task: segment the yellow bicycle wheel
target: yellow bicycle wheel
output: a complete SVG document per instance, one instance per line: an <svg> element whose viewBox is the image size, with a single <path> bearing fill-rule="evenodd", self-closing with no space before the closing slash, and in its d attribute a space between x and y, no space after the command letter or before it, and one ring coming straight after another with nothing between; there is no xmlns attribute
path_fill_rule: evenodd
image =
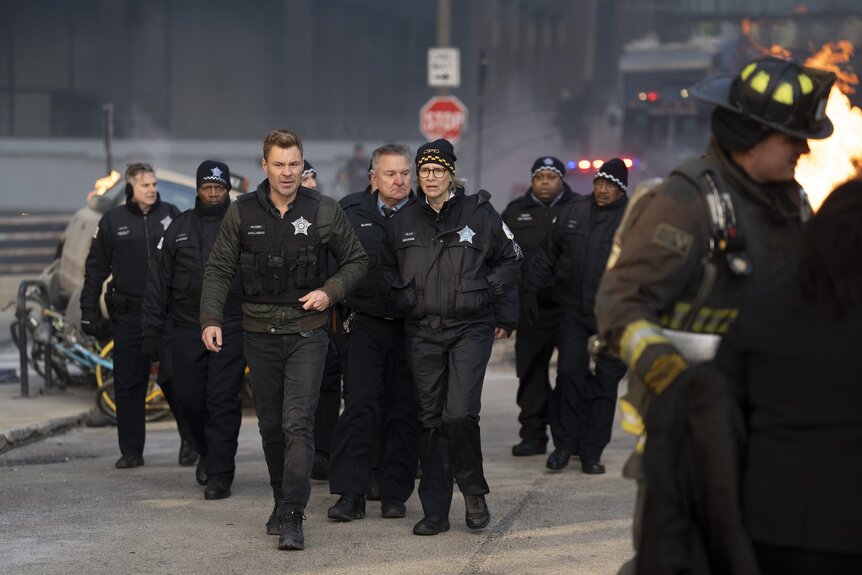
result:
<svg viewBox="0 0 862 575"><path fill-rule="evenodd" d="M98 387L100 388L104 387L108 374L104 372L109 371L101 366L101 365L96 365L96 379ZM114 345L114 340L112 339L103 347L99 355L102 359L108 357L112 352Z"/></svg>
<svg viewBox="0 0 862 575"><path fill-rule="evenodd" d="M113 396L113 381L112 372L98 364L96 367L96 379L98 387L97 398L97 404L102 412L114 419L116 416L116 406ZM114 347L114 341L113 339L104 346L99 354L101 358L109 357Z"/></svg>
<svg viewBox="0 0 862 575"><path fill-rule="evenodd" d="M96 403L100 411L112 419L116 420L116 404L114 398L114 382L112 370L104 368L100 364L96 368L96 378L98 386ZM166 417L170 412L170 408L162 390L157 383L157 372L155 368L151 373L145 399L146 421L155 421ZM115 342L111 340L103 348L100 353L100 357L105 358L111 354Z"/></svg>

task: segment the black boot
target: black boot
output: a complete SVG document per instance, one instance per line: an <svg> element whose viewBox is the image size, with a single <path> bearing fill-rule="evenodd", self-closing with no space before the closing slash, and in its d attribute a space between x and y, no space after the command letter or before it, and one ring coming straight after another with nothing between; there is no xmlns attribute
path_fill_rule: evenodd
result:
<svg viewBox="0 0 862 575"><path fill-rule="evenodd" d="M466 512L466 525L471 529L480 529L486 527L490 521L490 512L487 506L484 495L465 495L464 496Z"/></svg>
<svg viewBox="0 0 862 575"><path fill-rule="evenodd" d="M185 440L182 440L178 456L178 463L182 466L190 466L195 464L198 460L198 454L193 447L191 443Z"/></svg>
<svg viewBox="0 0 862 575"><path fill-rule="evenodd" d="M342 494L334 506L329 508L328 513L328 518L342 522L347 522L356 519L361 519L365 518L365 496L354 494Z"/></svg>
<svg viewBox="0 0 862 575"><path fill-rule="evenodd" d="M214 477L208 483L204 491L204 498L207 500L214 500L228 498L231 494L230 488L231 482L225 479Z"/></svg>
<svg viewBox="0 0 862 575"><path fill-rule="evenodd" d="M320 480L328 480L329 461L328 454L320 452L314 454L311 473L310 475L311 479Z"/></svg>
<svg viewBox="0 0 862 575"><path fill-rule="evenodd" d="M447 532L450 528L448 517L438 516L425 516L414 526L413 531L414 535L429 536L437 535L442 532Z"/></svg>
<svg viewBox="0 0 862 575"><path fill-rule="evenodd" d="M383 500L381 503L381 517L386 518L402 518L406 516L406 508L405 504L399 501L391 501Z"/></svg>
<svg viewBox="0 0 862 575"><path fill-rule="evenodd" d="M555 449L549 456L546 463L546 467L553 471L559 471L565 468L568 464L571 456L571 452L561 449Z"/></svg>
<svg viewBox="0 0 862 575"><path fill-rule="evenodd" d="M598 461L588 461L582 460L581 463L582 472L586 474L604 474L606 471L604 465Z"/></svg>
<svg viewBox="0 0 862 575"><path fill-rule="evenodd" d="M280 535L278 545L278 549L283 550L304 550L304 538L302 521L305 517L301 511L295 510L279 514L280 528Z"/></svg>
<svg viewBox="0 0 862 575"><path fill-rule="evenodd" d="M520 443L512 446L512 456L529 456L545 454L547 449L547 441L535 439L523 439Z"/></svg>
<svg viewBox="0 0 862 575"><path fill-rule="evenodd" d="M278 516L278 500L275 500L273 508L271 513L266 523L266 529L268 535L280 535L280 524Z"/></svg>
<svg viewBox="0 0 862 575"><path fill-rule="evenodd" d="M208 479L206 469L206 455L200 455L197 463L196 470L196 481L201 485L207 485Z"/></svg>
<svg viewBox="0 0 862 575"><path fill-rule="evenodd" d="M144 461L142 456L138 455L133 455L127 454L123 455L116 461L115 466L118 469L125 469L132 468L144 465Z"/></svg>

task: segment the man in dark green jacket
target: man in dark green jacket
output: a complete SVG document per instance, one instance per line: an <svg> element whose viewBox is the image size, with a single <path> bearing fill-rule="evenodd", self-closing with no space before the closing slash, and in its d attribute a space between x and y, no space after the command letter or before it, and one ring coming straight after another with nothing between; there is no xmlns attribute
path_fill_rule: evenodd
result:
<svg viewBox="0 0 862 575"><path fill-rule="evenodd" d="M254 401L275 503L267 525L267 533L280 536L279 549L304 550L303 512L310 496L310 475L314 453L313 440L314 417L328 343L325 327L330 306L342 300L366 272L367 256L342 210L335 201L301 185L303 154L301 139L289 130L275 130L264 140L262 165L267 177L254 192L241 197L227 211L204 274L200 313L203 341L209 350L218 352L222 344L221 322L224 301L232 278L239 272L242 286L244 349L251 373ZM329 254L335 258L339 270L330 276L326 271Z"/></svg>

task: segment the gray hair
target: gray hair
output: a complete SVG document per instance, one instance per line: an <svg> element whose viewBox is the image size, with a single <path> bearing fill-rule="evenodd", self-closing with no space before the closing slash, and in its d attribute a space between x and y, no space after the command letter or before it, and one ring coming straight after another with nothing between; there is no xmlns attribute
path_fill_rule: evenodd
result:
<svg viewBox="0 0 862 575"><path fill-rule="evenodd" d="M400 155L407 159L409 165L412 165L412 154L410 150L407 146L400 144L387 144L377 148L372 152L370 164L370 172L376 171L379 165L380 156L385 155Z"/></svg>

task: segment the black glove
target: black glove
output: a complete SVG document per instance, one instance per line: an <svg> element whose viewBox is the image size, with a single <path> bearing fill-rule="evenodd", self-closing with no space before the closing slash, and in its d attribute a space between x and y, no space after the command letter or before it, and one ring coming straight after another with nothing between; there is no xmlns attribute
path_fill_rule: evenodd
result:
<svg viewBox="0 0 862 575"><path fill-rule="evenodd" d="M152 335L144 335L142 340L141 353L153 363L159 362L159 354L161 346L161 336L157 334Z"/></svg>
<svg viewBox="0 0 862 575"><path fill-rule="evenodd" d="M110 339L112 332L112 326L109 321L104 320L99 312L95 310L88 310L82 310L81 321L81 331L87 335L91 336L102 342Z"/></svg>
<svg viewBox="0 0 862 575"><path fill-rule="evenodd" d="M540 320L540 313L538 301L536 294L529 293L531 294L524 294L522 301L524 317L525 317L529 324L533 325Z"/></svg>

